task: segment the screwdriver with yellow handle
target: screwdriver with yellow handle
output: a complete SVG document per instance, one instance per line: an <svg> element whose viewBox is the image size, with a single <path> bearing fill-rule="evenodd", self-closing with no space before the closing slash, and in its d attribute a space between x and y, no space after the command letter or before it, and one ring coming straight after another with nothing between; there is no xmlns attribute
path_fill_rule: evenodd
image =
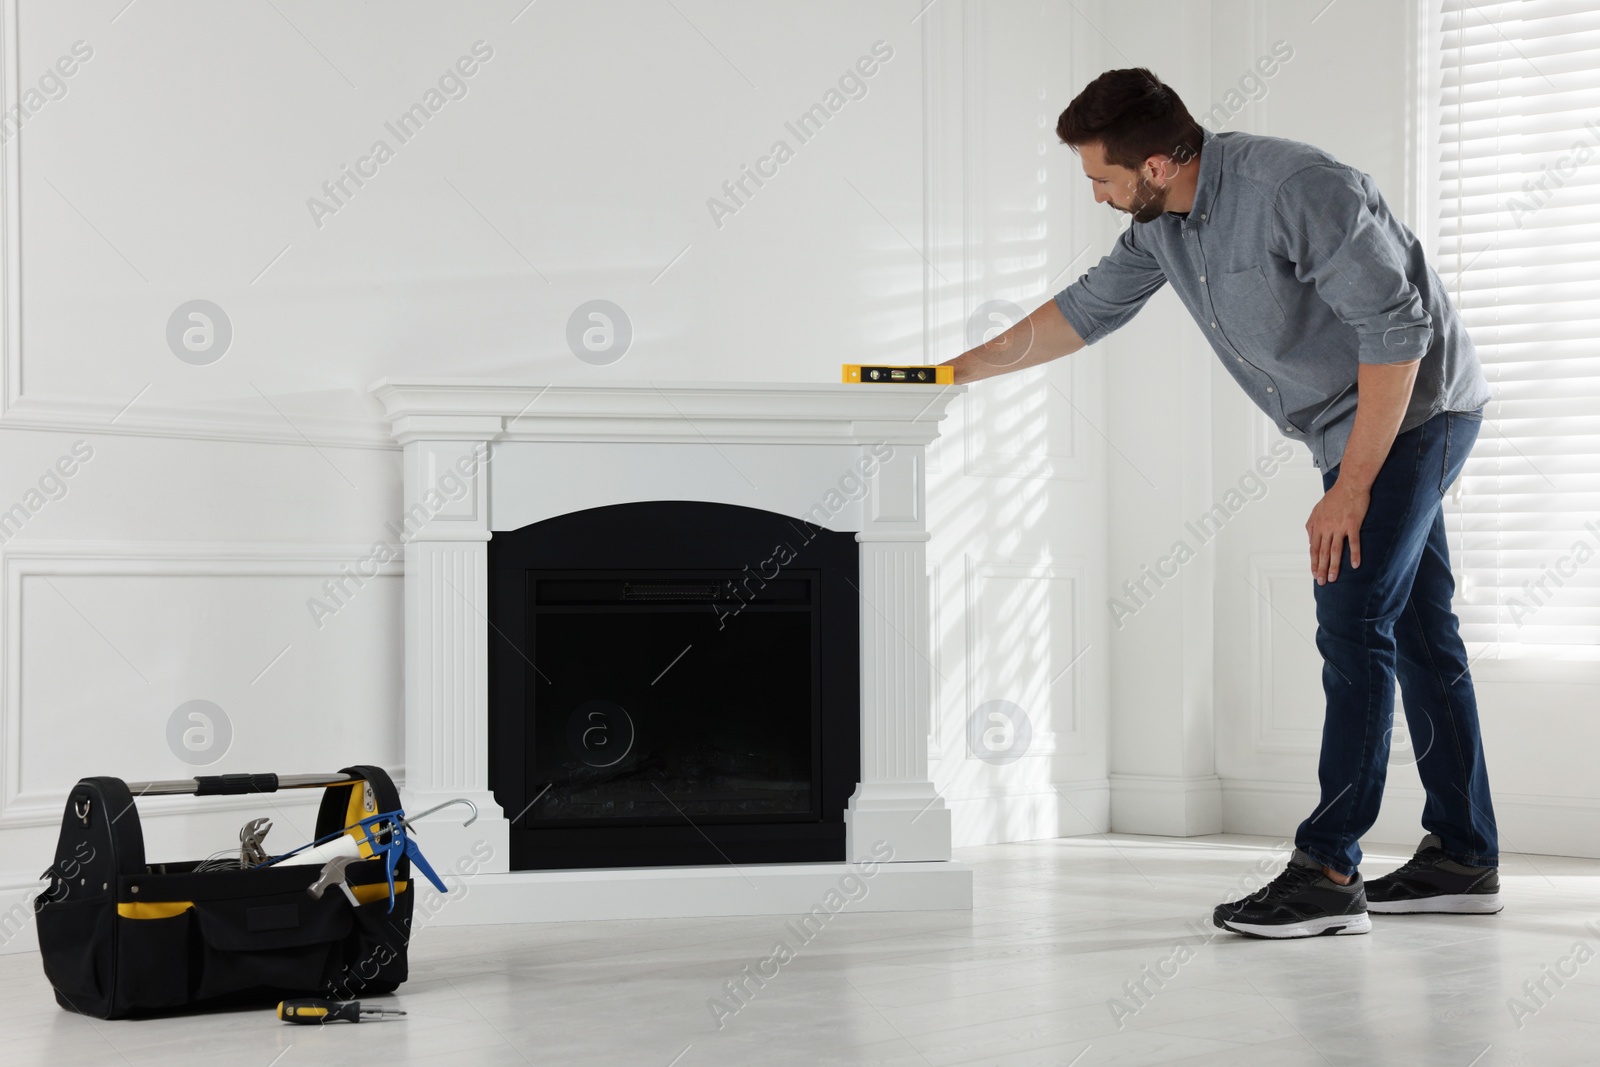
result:
<svg viewBox="0 0 1600 1067"><path fill-rule="evenodd" d="M300 1024L319 1024L335 1021L346 1021L357 1023L367 1019L406 1015L402 1010L374 1007L363 1007L358 1001L340 1002L317 998L302 998L279 1002L277 1013L280 1020Z"/></svg>

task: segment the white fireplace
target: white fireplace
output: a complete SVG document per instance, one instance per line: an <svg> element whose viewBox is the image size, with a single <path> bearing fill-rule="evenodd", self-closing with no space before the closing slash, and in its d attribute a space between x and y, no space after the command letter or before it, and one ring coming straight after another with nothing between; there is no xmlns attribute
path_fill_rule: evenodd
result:
<svg viewBox="0 0 1600 1067"><path fill-rule="evenodd" d="M463 795L478 805L478 820L465 828L443 813L424 822L417 840L453 891L434 905L438 922L459 923L792 912L808 910L849 871L871 868L870 891L850 906L860 911L971 907L971 870L951 860L950 812L929 777L930 677L925 551L925 451L958 388L911 385L539 384L503 380L385 379L372 386L404 451L405 611L405 800L411 812ZM757 508L854 534L860 550L860 779L846 807L844 862L536 871L510 870L509 826L519 813L500 810L488 781L488 657L492 633L487 611L488 541L492 535L591 507L657 500L703 501Z"/></svg>

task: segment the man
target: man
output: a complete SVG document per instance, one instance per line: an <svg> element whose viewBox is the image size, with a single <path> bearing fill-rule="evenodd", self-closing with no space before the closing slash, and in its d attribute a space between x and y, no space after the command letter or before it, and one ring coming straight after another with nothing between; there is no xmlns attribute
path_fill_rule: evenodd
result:
<svg viewBox="0 0 1600 1067"><path fill-rule="evenodd" d="M1079 156L1097 201L1133 218L1108 256L1009 331L951 361L961 384L1045 362L1100 340L1129 320L1169 281L1231 375L1283 433L1309 448L1326 490L1306 521L1326 706L1319 770L1321 801L1297 829L1295 850L1284 872L1257 894L1216 907L1215 925L1242 933L1273 938L1368 932L1368 912L1499 912L1496 834L1472 682L1456 618L1441 501L1475 441L1490 392L1470 339L1414 235L1392 215L1372 179L1308 143L1236 132L1214 133L1198 125L1175 92L1145 68L1107 71L1088 85L1062 114L1056 132ZM1427 799L1421 822L1427 834L1413 859L1387 877L1362 883L1359 840L1377 818L1385 779L1397 673Z"/></svg>

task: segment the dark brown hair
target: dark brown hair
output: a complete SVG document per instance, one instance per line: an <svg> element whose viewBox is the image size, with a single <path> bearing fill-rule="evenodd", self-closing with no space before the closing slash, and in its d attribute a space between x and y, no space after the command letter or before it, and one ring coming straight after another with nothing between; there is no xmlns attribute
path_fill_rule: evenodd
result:
<svg viewBox="0 0 1600 1067"><path fill-rule="evenodd" d="M1056 131L1062 143L1072 146L1075 151L1085 144L1101 143L1108 163L1137 171L1151 155L1166 154L1182 165L1199 154L1204 133L1178 95L1149 70L1141 67L1106 71L1087 85L1061 114Z"/></svg>

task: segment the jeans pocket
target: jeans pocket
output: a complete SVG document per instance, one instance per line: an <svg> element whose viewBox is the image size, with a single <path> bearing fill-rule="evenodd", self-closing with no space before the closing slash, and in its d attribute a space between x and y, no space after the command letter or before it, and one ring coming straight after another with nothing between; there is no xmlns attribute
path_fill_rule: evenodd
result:
<svg viewBox="0 0 1600 1067"><path fill-rule="evenodd" d="M1445 436L1439 494L1444 495L1460 473L1478 437L1482 425L1483 408L1473 411L1444 413L1445 421Z"/></svg>

